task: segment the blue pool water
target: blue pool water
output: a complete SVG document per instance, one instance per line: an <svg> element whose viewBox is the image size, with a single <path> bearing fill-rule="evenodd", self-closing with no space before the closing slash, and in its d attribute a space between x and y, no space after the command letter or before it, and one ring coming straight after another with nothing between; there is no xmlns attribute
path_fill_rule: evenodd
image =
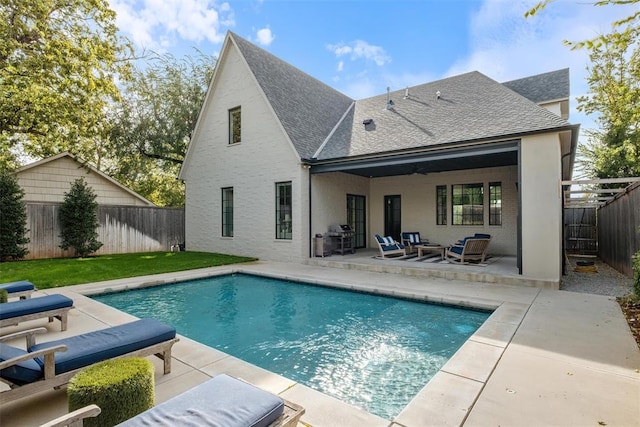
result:
<svg viewBox="0 0 640 427"><path fill-rule="evenodd" d="M488 317L489 313L301 284L255 276L236 274L169 285L95 296L94 299L138 317L153 317L176 327L178 333L256 365L289 378L387 419L394 418L429 380Z"/></svg>

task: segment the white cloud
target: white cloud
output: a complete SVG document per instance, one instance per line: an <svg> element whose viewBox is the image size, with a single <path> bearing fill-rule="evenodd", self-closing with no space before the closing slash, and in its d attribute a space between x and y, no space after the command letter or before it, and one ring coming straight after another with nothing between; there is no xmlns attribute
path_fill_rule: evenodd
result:
<svg viewBox="0 0 640 427"><path fill-rule="evenodd" d="M272 33L271 29L267 26L265 28L258 30L256 34L258 43L264 46L268 46L272 43L275 38L275 37Z"/></svg>
<svg viewBox="0 0 640 427"><path fill-rule="evenodd" d="M339 61L337 66L337 70L338 72L342 72L344 69L344 63L343 61Z"/></svg>
<svg viewBox="0 0 640 427"><path fill-rule="evenodd" d="M228 2L220 3L211 1L193 0L109 0L111 8L117 13L116 23L122 32L131 39L136 47L157 50L164 50L181 40L186 41L198 42L204 40L217 44L222 42L224 38L224 30L220 27L230 27L235 25L234 13Z"/></svg>
<svg viewBox="0 0 640 427"><path fill-rule="evenodd" d="M563 44L563 40L578 41L587 39L611 31L611 22L631 14L632 9L621 6L594 6L590 3L560 2L553 2L535 16L525 19L522 14L535 3L507 2L500 0L485 0L480 10L472 19L470 29L471 51L467 57L461 59L451 66L445 75L453 75L473 70L477 70L500 82L569 67L571 74L571 107L578 105L574 97L587 93L588 89L585 79L587 75L588 52L584 50L572 50ZM582 123L582 129L593 127L593 119L582 114L572 114L569 121Z"/></svg>
<svg viewBox="0 0 640 427"><path fill-rule="evenodd" d="M363 59L373 61L376 65L381 66L391 62L391 58L387 54L384 48L370 44L362 40L357 40L346 45L344 42L341 42L327 45L327 49L333 52L338 57L349 55L351 60Z"/></svg>

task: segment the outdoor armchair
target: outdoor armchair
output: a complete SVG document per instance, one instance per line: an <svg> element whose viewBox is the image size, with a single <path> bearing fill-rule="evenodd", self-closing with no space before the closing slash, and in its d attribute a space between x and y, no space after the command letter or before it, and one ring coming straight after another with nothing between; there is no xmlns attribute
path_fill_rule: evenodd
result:
<svg viewBox="0 0 640 427"><path fill-rule="evenodd" d="M459 244L448 247L445 253L445 258L450 261L457 262L464 264L468 263L468 261L477 261L481 263L485 261L489 244L491 239L489 238L477 238L474 236L464 238Z"/></svg>
<svg viewBox="0 0 640 427"><path fill-rule="evenodd" d="M380 257L384 258L391 255L406 255L405 246L399 243L389 236L387 237L383 237L377 234L376 233L375 237L378 247L380 251Z"/></svg>
<svg viewBox="0 0 640 427"><path fill-rule="evenodd" d="M414 251L416 246L420 245L424 245L429 243L428 239L422 239L419 232L402 232L402 241L403 245L407 248L410 253Z"/></svg>

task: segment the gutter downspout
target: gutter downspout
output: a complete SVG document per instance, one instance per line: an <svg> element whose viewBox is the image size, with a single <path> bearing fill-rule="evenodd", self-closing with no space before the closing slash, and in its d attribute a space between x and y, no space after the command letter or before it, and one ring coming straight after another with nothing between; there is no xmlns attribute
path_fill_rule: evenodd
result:
<svg viewBox="0 0 640 427"><path fill-rule="evenodd" d="M313 253L313 244L314 246L312 231L312 186L311 180L312 176L311 171L311 165L308 165L308 198L309 202L308 223L309 227L308 234L309 238L310 238L308 250L309 250L309 258L312 258Z"/></svg>
<svg viewBox="0 0 640 427"><path fill-rule="evenodd" d="M562 215L561 213L562 227L562 275L567 275L567 270L566 244L565 207L565 199L564 194L565 188L561 184ZM561 177L565 176L564 175L564 158L571 155L572 153L570 150L569 152L561 156Z"/></svg>

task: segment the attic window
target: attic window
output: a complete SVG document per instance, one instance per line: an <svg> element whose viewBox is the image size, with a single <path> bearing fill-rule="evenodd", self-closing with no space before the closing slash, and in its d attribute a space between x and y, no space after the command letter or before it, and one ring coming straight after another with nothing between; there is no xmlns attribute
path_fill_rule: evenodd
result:
<svg viewBox="0 0 640 427"><path fill-rule="evenodd" d="M241 143L241 107L236 107L229 110L229 144Z"/></svg>

